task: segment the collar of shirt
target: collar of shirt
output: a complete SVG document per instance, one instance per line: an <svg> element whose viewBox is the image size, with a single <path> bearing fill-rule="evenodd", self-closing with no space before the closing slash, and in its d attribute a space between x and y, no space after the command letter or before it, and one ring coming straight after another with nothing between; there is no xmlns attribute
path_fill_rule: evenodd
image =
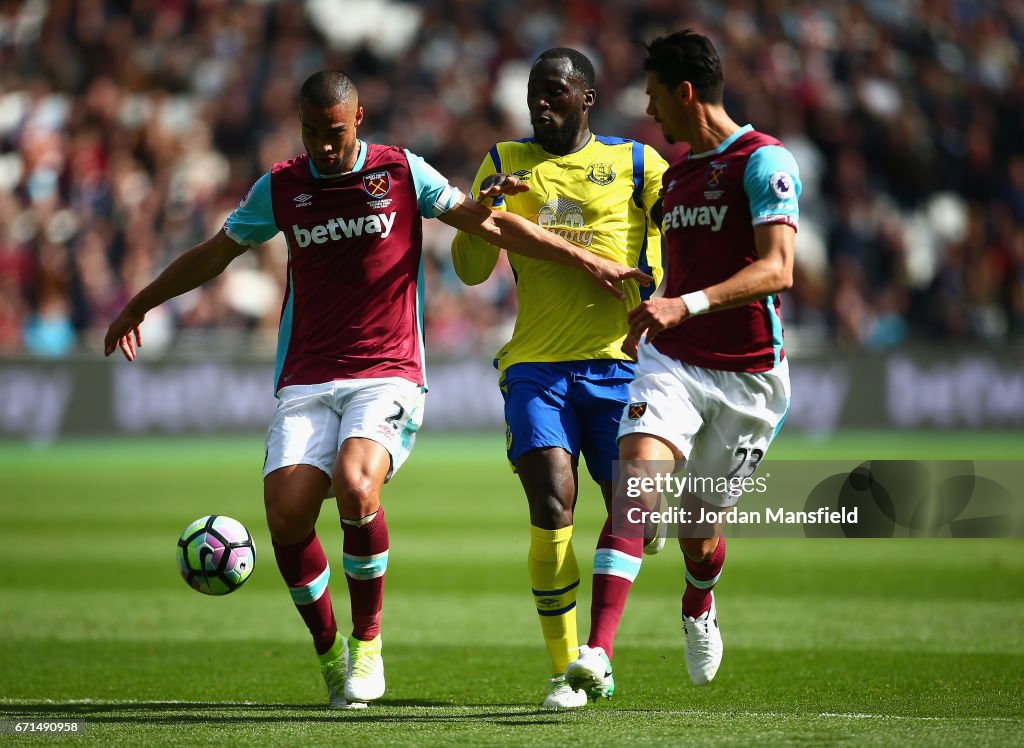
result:
<svg viewBox="0 0 1024 748"><path fill-rule="evenodd" d="M737 139L753 130L752 124L747 124L737 130L715 148L711 150L696 154L691 152L687 157L691 159L701 158L719 154L723 152L734 143Z"/></svg>
<svg viewBox="0 0 1024 748"><path fill-rule="evenodd" d="M313 177L319 179L335 179L344 176L353 172L361 170L365 163L367 152L367 148L365 142L357 140L358 150L358 155L352 170L331 175L321 175L318 171L313 163L312 159L309 160L309 167Z"/></svg>

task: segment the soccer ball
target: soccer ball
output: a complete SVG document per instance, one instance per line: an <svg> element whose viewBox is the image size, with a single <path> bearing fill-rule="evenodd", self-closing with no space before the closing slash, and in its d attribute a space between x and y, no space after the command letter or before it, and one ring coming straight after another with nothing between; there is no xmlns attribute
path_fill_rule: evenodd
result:
<svg viewBox="0 0 1024 748"><path fill-rule="evenodd" d="M204 594L213 595L225 595L238 589L251 575L255 562L255 547L251 536L245 527L236 520L226 516L210 515L199 518L187 526L177 542L177 559L181 575L192 588Z"/></svg>

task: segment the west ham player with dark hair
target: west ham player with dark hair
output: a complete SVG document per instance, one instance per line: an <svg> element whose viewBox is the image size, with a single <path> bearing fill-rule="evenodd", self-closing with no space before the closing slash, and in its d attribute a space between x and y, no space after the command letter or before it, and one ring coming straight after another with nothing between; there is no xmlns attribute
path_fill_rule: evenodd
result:
<svg viewBox="0 0 1024 748"><path fill-rule="evenodd" d="M143 342L139 327L149 310L218 276L238 255L283 231L289 248L287 288L282 310L275 374L278 406L268 432L264 470L264 505L278 565L296 606L313 638L332 706L363 705L382 696L385 686L379 629L389 541L379 492L409 455L421 421L426 384L418 278L421 264L421 216L440 220L460 230L480 235L514 252L567 265L589 274L604 290L624 299L615 282L627 279L654 280L639 271L597 257L512 214L493 211L465 197L423 159L399 147L367 144L356 137L364 115L353 81L341 71L322 71L305 80L299 95L299 115L305 154L275 165L260 178L214 237L186 251L125 306L106 332L105 354L120 348L130 362ZM352 635L346 639L338 631L328 590L329 565L314 528L324 499L335 494L343 532L343 566L351 600Z"/></svg>
<svg viewBox="0 0 1024 748"><path fill-rule="evenodd" d="M647 112L660 124L667 141L689 143L689 153L669 166L663 177L663 255L666 267L665 296L642 302L629 313L630 339L638 348L638 363L619 431L621 475L615 503L621 521L614 548L639 565L643 536L624 519L639 504L622 490L627 479L646 476L654 465L687 465L691 474L751 476L784 420L790 401L789 365L784 355L779 293L791 286L800 183L796 160L776 139L733 121L723 107L724 78L720 59L709 38L687 29L655 40L647 46L646 71ZM685 564L682 616L688 673L695 685L707 684L715 677L723 654L713 589L722 571L726 548L720 523L679 541ZM593 620L590 640L567 670L567 678L575 687L594 687L612 673L605 649L613 640L617 621ZM713 512L737 503L736 494L708 492L684 498L692 512L704 507ZM596 611L599 599L622 600L632 584L624 575L594 591Z"/></svg>

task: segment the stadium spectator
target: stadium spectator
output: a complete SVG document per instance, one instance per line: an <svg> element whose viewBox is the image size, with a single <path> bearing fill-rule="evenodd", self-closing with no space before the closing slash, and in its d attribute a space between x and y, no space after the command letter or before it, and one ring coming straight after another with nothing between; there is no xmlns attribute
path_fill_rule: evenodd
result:
<svg viewBox="0 0 1024 748"><path fill-rule="evenodd" d="M569 708L586 706L588 694L565 683L564 670L577 651L576 596L580 578L572 543L574 508L578 494L578 464L580 453L610 508L614 461L618 458L616 434L634 364L621 348L628 328L625 312L655 290L630 283L626 305L600 293L580 274L521 257L510 258L516 274L518 314L512 336L496 355L505 407L507 457L521 480L529 504L530 530L528 565L534 599L553 668L544 707ZM499 142L488 150L473 182L473 194L499 208L524 216L598 254L661 275L660 232L650 212L657 202L666 163L653 149L638 142L591 134L589 118L597 96L595 71L590 60L577 50L557 46L540 54L530 70L526 97L534 138ZM472 286L487 280L496 265L500 251L461 231L452 243L452 255L459 278ZM600 575L610 550L599 543L594 569ZM592 697L610 697L614 688L610 684Z"/></svg>
<svg viewBox="0 0 1024 748"><path fill-rule="evenodd" d="M484 237L514 252L583 269L601 291L624 299L614 283L651 277L583 250L513 214L491 210L465 197L422 159L399 147L370 145L356 138L364 114L354 84L344 72L320 70L302 84L298 102L304 155L275 165L258 179L214 237L185 251L126 304L110 325L103 342L106 356L119 348L130 362L142 343L139 327L150 310L217 278L237 256L281 232L286 234L289 248L289 278L275 373L278 407L268 432L264 469L264 503L278 566L300 614L312 634L332 706L371 702L383 695L385 685L379 628L389 547L388 530L380 498L381 489L409 456L421 421L426 388L417 286L421 255L420 216L436 218L456 228ZM329 566L314 527L324 499L335 495L344 537L344 568L349 591L353 629L347 640L338 633L328 588ZM193 307L194 314L209 320L220 316L222 310Z"/></svg>
<svg viewBox="0 0 1024 748"><path fill-rule="evenodd" d="M775 138L733 120L725 108L722 62L708 37L688 30L657 38L646 46L647 111L662 128L666 141L688 143L690 152L673 161L663 176L663 251L666 269L663 297L647 300L629 312L629 340L638 350L638 361L619 429L620 475L607 529L608 574L595 574L590 638L565 673L572 687L594 688L612 682L611 649L625 600L642 563L643 510L657 506L657 491L636 496L639 481L681 470L708 482L678 497L694 522L676 525L686 570L681 608L687 670L693 683L704 686L716 676L723 653L713 589L722 573L726 552L721 519L702 520L736 504L743 492L728 481L751 478L786 417L790 402L789 365L785 356L779 293L792 285L800 180L796 160Z"/></svg>
<svg viewBox="0 0 1024 748"><path fill-rule="evenodd" d="M45 297L38 265L45 241L61 246L67 265L66 303L79 346L95 339L105 323L74 259L97 226L106 238L104 256L90 259L91 282L108 277L106 294L123 300L138 290L138 278L204 238L232 208L238 194L268 167L297 151L289 94L312 71L329 66L354 71L373 116L363 127L370 140L408 144L460 185L469 186L479 155L506 133L523 129L520 98L530 59L547 47L570 44L588 53L600 73L604 106L594 113L594 128L649 142L657 135L634 106L644 88L630 61L636 41L679 23L680 4L655 0L578 1L555 13L539 0L504 7L478 0L370 3L160 2L119 3L52 1L0 4L0 256L27 255L28 271L0 262L4 318L17 318L19 332L3 350L24 353L26 323ZM729 110L791 143L808 185L796 272L803 281L786 294L790 341L824 338L859 348L891 300L875 290L892 286L902 299L895 313L906 326L905 340L1020 340L1024 258L1012 249L1022 226L1020 162L1024 154L1024 20L1013 3L903 3L782 0L736 4L688 4L686 21L707 31L730 62ZM454 276L445 251L427 254L447 292L426 309L427 336L444 331L432 353L487 352L515 316L515 295L505 260L487 289L464 289ZM892 257L892 236L860 248L866 312L853 331L829 299L846 280L808 249L809 242L843 234L846 185L839 178L850 152L861 155L870 233L883 221L903 246L901 259ZM182 346L228 327L245 347L267 340L276 308L238 305L231 284L217 284L166 310L166 343ZM229 271L284 289L286 249L278 239L260 264L235 263ZM491 304L460 336L451 335L449 306ZM137 225L156 227L175 243L159 246L129 235ZM191 310L198 305L232 309L229 322L216 324ZM964 318L944 314L935 304L955 289ZM976 213L984 229L963 252L968 213ZM994 273L984 293L966 293L977 274Z"/></svg>

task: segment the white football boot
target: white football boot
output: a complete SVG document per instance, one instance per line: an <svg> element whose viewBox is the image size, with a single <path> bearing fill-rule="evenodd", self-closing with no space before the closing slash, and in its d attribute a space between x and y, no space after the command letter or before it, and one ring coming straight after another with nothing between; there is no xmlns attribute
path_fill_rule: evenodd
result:
<svg viewBox="0 0 1024 748"><path fill-rule="evenodd" d="M602 647L596 647L592 648L583 644L579 649L579 657L568 665L565 675L566 680L572 688L584 690L589 698L595 700L599 698L610 699L614 692L615 686L611 663Z"/></svg>
<svg viewBox="0 0 1024 748"><path fill-rule="evenodd" d="M384 668L381 653L382 648L380 634L372 640L366 642L350 637L348 642L349 656L346 680L344 686L344 696L350 702L365 703L380 698L385 692Z"/></svg>
<svg viewBox="0 0 1024 748"><path fill-rule="evenodd" d="M717 613L713 592L710 610L695 618L683 615L682 624L685 641L685 657L687 669L693 683L700 686L710 683L718 671L723 655L723 644L717 618Z"/></svg>
<svg viewBox="0 0 1024 748"><path fill-rule="evenodd" d="M564 675L553 676L549 681L549 691L542 704L543 708L555 708L568 709L581 707L587 705L588 699L586 692L572 688L565 679Z"/></svg>
<svg viewBox="0 0 1024 748"><path fill-rule="evenodd" d="M364 708L365 704L351 704L344 698L344 688L348 665L348 648L344 637L338 636L335 643L330 650L321 657L320 669L327 688L330 707L336 709L345 709Z"/></svg>

